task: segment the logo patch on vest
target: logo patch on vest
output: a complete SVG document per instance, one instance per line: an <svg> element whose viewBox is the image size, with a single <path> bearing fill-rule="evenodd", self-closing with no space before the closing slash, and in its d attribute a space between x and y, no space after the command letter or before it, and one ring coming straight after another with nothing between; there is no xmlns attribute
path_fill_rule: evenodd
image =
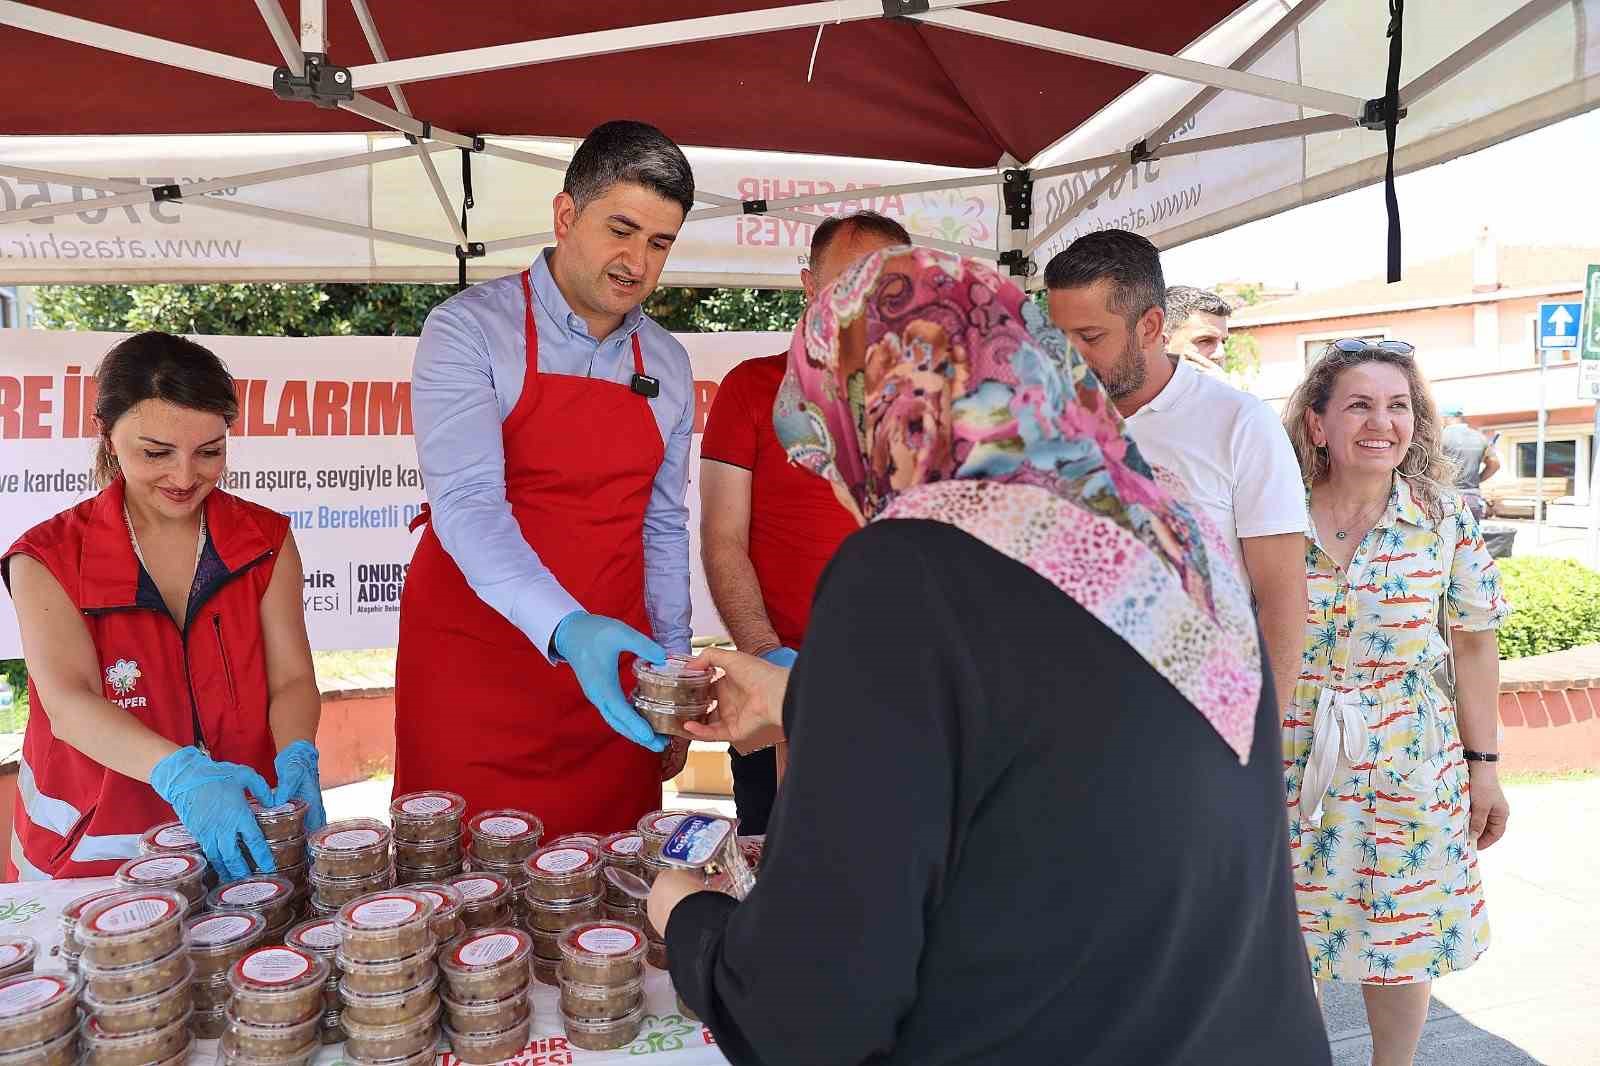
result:
<svg viewBox="0 0 1600 1066"><path fill-rule="evenodd" d="M128 698L135 688L142 674L136 661L119 658L116 662L106 668L105 675L106 683L115 695L123 698L116 701L123 709L146 705L145 697Z"/></svg>

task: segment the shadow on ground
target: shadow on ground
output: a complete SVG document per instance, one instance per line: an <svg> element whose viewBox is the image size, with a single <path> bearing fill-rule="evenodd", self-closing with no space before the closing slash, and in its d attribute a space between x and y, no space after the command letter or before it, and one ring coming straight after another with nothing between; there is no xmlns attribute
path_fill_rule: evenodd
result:
<svg viewBox="0 0 1600 1066"><path fill-rule="evenodd" d="M1541 1062L1519 1047L1470 1023L1436 995L1431 1003L1428 1019L1415 1060L1415 1066L1542 1066ZM1371 1045L1361 993L1356 985L1324 983L1323 1012L1332 1049L1334 1066L1369 1066Z"/></svg>

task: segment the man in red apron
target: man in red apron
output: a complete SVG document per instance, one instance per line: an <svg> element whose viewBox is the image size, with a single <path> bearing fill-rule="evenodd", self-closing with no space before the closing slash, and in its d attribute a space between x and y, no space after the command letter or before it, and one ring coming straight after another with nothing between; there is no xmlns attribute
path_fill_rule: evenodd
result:
<svg viewBox="0 0 1600 1066"><path fill-rule="evenodd" d="M693 200L693 176L682 151L659 131L642 123L612 122L595 129L576 151L554 206L556 247L537 256L529 270L471 287L431 312L418 345L411 386L416 441L430 507L402 596L396 683L396 793L439 787L463 793L471 811L512 806L541 817L548 837L577 830L620 831L660 804L662 782L680 770L687 750L654 733L628 702L633 655L655 662L690 648L690 602L686 488L694 406L689 358L680 343L641 312Z"/></svg>

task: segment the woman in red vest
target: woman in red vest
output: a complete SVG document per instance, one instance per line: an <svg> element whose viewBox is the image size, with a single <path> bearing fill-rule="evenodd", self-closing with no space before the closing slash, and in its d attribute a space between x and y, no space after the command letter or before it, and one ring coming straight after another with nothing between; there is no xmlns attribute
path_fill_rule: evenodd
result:
<svg viewBox="0 0 1600 1066"><path fill-rule="evenodd" d="M177 814L224 880L236 878L275 866L247 798L271 806L297 797L309 803L308 828L324 822L314 740L320 709L302 611L300 562L286 517L221 491L228 429L239 411L232 377L215 354L188 339L147 331L113 346L96 373L95 417L101 436L94 471L103 491L26 532L0 559L0 572L15 602L29 675L30 716L23 746L7 880L108 875L137 852L140 834Z"/></svg>

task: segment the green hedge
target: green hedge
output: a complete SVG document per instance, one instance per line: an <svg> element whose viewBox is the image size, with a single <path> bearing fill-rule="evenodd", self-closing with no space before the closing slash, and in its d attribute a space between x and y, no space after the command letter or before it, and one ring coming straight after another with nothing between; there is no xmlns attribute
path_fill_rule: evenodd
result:
<svg viewBox="0 0 1600 1066"><path fill-rule="evenodd" d="M1498 634L1500 657L1507 659L1559 651L1586 644L1600 643L1600 574L1571 559L1529 557L1498 560L1504 580L1505 594L1514 610Z"/></svg>
<svg viewBox="0 0 1600 1066"><path fill-rule="evenodd" d="M8 682L15 693L15 700L11 708L0 710L0 733L20 733L24 731L28 717L27 670L23 659L8 660L0 659L0 678Z"/></svg>

